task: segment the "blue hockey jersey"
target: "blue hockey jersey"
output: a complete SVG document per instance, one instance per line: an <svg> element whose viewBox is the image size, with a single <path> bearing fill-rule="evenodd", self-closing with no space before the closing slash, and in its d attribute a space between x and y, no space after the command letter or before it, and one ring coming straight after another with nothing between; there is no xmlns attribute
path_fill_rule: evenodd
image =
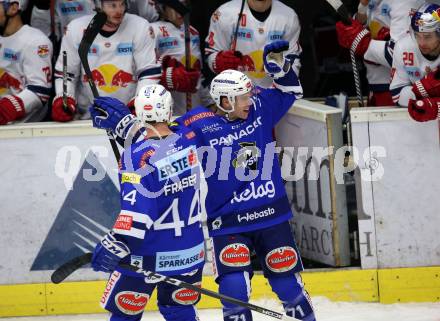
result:
<svg viewBox="0 0 440 321"><path fill-rule="evenodd" d="M292 214L284 186L273 139L273 129L275 125L289 109L295 101L295 94L285 93L277 89L264 89L257 87L257 93L253 98L253 105L246 120L229 121L224 117L219 116L203 107L195 108L176 120L174 124L175 128L179 129L185 126L190 128L203 138L205 145L204 152L199 154L199 158L203 160L203 167L208 185L208 193L206 205L210 236L243 232L264 228L283 222L291 218Z"/></svg>
<svg viewBox="0 0 440 321"><path fill-rule="evenodd" d="M206 196L206 183L202 178L199 161L197 155L198 138L194 132L189 130L183 130L159 140L151 139L141 141L134 144L126 150L121 158L119 177L121 190L121 212L117 218L113 228L116 238L122 241L129 246L131 253L129 257L123 259L124 263L141 266L146 270L155 271L165 275L175 275L185 273L202 267L204 262L204 240L200 222Z"/></svg>

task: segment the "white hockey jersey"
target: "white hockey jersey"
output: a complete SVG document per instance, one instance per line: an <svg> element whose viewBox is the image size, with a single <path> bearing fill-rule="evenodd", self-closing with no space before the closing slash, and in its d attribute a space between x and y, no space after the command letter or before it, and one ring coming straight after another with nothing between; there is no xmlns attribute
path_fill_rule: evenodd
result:
<svg viewBox="0 0 440 321"><path fill-rule="evenodd" d="M426 74L435 69L440 65L440 56L432 61L425 58L420 51L416 42L409 33L408 35L397 42L394 49L394 55L392 71L392 79L390 89L393 97L393 101L401 106L407 107L409 99L416 99L415 95L412 90L412 84L426 75Z"/></svg>
<svg viewBox="0 0 440 321"><path fill-rule="evenodd" d="M51 41L39 30L31 27L27 25L23 25L17 32L7 37L0 36L0 97L10 94L20 97L23 101L27 113L31 112L34 108L41 108L48 100L52 84L52 74L51 59L53 51Z"/></svg>
<svg viewBox="0 0 440 321"><path fill-rule="evenodd" d="M154 36L154 32L147 20L131 14L125 14L119 29L109 37L105 37L100 34L96 37L89 51L88 60L94 81L100 95L115 97L126 104L136 95L136 89L148 84L158 83L161 73L161 68L156 62ZM89 15L72 21L68 26L66 34L63 38L61 46L61 52L66 51L69 78L67 92L76 99L81 114L87 112L87 108L94 99L77 52L82 36L81 30L85 30L93 16ZM60 53L55 68L55 89L57 95L62 95L62 57Z"/></svg>
<svg viewBox="0 0 440 321"><path fill-rule="evenodd" d="M92 0L55 0L55 23L56 29L55 31L58 38L64 33L69 23L77 18L95 13L95 2ZM146 19L150 22L156 21L158 18L158 14L153 0L128 0L128 12L138 15ZM48 35L51 33L50 26L51 17L50 16L50 10L42 10L34 6L32 10L31 21L31 25L36 28L41 30L44 34Z"/></svg>
<svg viewBox="0 0 440 321"><path fill-rule="evenodd" d="M95 5L94 0L55 0L55 12L56 34L58 38L64 33L69 23L77 18L94 13ZM31 22L32 26L39 29L48 36L51 32L50 27L51 16L50 18L50 10L42 10L34 7L32 11Z"/></svg>
<svg viewBox="0 0 440 321"><path fill-rule="evenodd" d="M162 61L163 57L170 56L176 59L185 67L185 60L186 62L184 32L184 27L182 24L181 28L177 28L174 24L166 21L158 21L151 24L154 30L156 42L157 61ZM190 27L190 40L191 38L190 54L191 68L197 69L201 70L201 63L200 40L198 31L192 27ZM194 107L201 104L206 106L214 102L210 99L205 98L210 96L207 88L202 88L200 78L197 93L191 94L192 100L192 106ZM186 94L181 92L171 91L174 102L174 106L173 115L183 115L186 111Z"/></svg>
<svg viewBox="0 0 440 321"><path fill-rule="evenodd" d="M292 55L293 60L297 60L295 64L299 65L299 56L301 49L298 40L300 32L300 26L298 18L294 10L277 0L273 0L270 14L264 22L261 22L253 16L246 1L244 7L243 13L238 31L236 49L244 55L249 55L252 61L245 72L253 81L257 85L264 87L270 87L272 84L272 79L264 73L263 59L262 55L265 44L269 43L276 40L285 40L289 42L290 46L288 54ZM226 50L230 50L234 32L236 27L242 1L240 0L232 0L219 7L213 14L211 18L209 33L206 39L206 52L208 65L213 71L213 62L215 58L215 52Z"/></svg>
<svg viewBox="0 0 440 321"><path fill-rule="evenodd" d="M377 91L381 91L385 90L385 84L389 84L391 79L391 67L393 59L393 54L394 42L406 36L410 26L410 15L425 1L421 0L408 0L404 1L396 0L381 0L374 8L371 12L369 18L370 18L369 27L373 37L379 30L383 26L390 28L391 41L387 42L383 41L372 40L367 51L364 56L365 61L374 63L378 65L368 65L367 70L367 76L371 89Z"/></svg>

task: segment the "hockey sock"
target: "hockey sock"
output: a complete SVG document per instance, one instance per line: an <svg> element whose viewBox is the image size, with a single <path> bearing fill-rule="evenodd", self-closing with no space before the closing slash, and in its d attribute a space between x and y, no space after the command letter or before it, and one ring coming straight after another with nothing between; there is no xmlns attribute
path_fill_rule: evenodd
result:
<svg viewBox="0 0 440 321"><path fill-rule="evenodd" d="M272 288L282 302L287 315L306 321L316 321L312 305L308 294L304 288L300 275L296 272L295 276L276 278L275 277L269 278L269 282Z"/></svg>
<svg viewBox="0 0 440 321"><path fill-rule="evenodd" d="M219 291L221 294L235 298L245 302L248 302L250 295L251 290L250 285L249 272L232 272L219 276ZM242 321L252 321L251 310L223 301L222 300L223 307L223 311L224 321L233 321L237 320Z"/></svg>
<svg viewBox="0 0 440 321"><path fill-rule="evenodd" d="M199 320L198 318L196 309L194 305L184 306L177 306L163 305L159 304L159 310L162 315L166 321L195 321Z"/></svg>

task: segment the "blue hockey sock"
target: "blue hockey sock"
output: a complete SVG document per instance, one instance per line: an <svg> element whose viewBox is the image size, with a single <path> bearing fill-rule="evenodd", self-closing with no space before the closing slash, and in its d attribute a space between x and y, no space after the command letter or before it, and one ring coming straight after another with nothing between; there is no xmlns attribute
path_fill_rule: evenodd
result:
<svg viewBox="0 0 440 321"><path fill-rule="evenodd" d="M223 275L219 277L219 292L224 295L238 299L245 302L248 302L250 294L250 281L248 272L232 272ZM238 306L222 300L223 307L223 311L224 321L252 321L252 317L251 312L249 309Z"/></svg>
<svg viewBox="0 0 440 321"><path fill-rule="evenodd" d="M196 309L194 305L183 306L179 306L163 305L159 304L159 310L162 315L166 321L196 321L200 319L198 319Z"/></svg>
<svg viewBox="0 0 440 321"><path fill-rule="evenodd" d="M282 302L287 315L306 321L316 321L313 308L308 294L304 288L300 275L298 273L293 276L277 278L273 277L268 279L273 290Z"/></svg>

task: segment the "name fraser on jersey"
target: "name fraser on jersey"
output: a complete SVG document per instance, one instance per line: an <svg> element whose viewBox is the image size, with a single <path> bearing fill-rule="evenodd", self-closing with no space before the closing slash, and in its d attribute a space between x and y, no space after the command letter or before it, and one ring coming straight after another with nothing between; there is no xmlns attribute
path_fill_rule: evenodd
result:
<svg viewBox="0 0 440 321"><path fill-rule="evenodd" d="M218 138L211 139L209 142L211 147L213 147L217 145L225 145L229 146L230 145L235 141L247 136L250 135L255 132L255 129L262 125L261 118L262 117L258 117L256 120L242 129L229 134L226 136Z"/></svg>
<svg viewBox="0 0 440 321"><path fill-rule="evenodd" d="M182 191L186 188L194 186L196 184L197 174L193 174L193 175L186 177L185 177L178 181L174 183L170 184L164 186L164 194L167 195L171 193L172 194Z"/></svg>

